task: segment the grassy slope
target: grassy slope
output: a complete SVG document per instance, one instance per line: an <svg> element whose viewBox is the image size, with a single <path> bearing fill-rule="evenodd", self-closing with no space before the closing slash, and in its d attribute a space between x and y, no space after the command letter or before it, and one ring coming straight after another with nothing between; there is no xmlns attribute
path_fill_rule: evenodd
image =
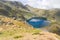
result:
<svg viewBox="0 0 60 40"><path fill-rule="evenodd" d="M41 37L42 40L43 38L44 40L44 35L48 38L45 38L45 40L50 40L50 39L46 39L51 37L50 36L50 34L51 36L52 34L51 39L57 39L58 37L60 37L55 34L50 33L48 32L44 32L40 30L32 28L31 26L22 21L20 21L14 20L5 16L1 16L0 14L0 23L1 21L0 26L0 40L29 40L27 39L32 40L39 40L41 39L39 38L37 37ZM47 34L48 36L46 36ZM41 36L41 35L42 35L43 36ZM53 37L54 38L52 38L52 37Z"/></svg>

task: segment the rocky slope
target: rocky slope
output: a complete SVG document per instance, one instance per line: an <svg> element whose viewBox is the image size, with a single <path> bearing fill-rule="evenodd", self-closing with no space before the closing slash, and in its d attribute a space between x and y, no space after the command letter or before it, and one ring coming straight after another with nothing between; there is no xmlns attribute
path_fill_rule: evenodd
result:
<svg viewBox="0 0 60 40"><path fill-rule="evenodd" d="M11 1L0 1L0 15L2 15L13 18L19 20L23 19L21 20L23 20L27 19L33 16L36 16L32 14L27 7L24 6L21 2ZM20 19L20 18L21 18L21 19Z"/></svg>

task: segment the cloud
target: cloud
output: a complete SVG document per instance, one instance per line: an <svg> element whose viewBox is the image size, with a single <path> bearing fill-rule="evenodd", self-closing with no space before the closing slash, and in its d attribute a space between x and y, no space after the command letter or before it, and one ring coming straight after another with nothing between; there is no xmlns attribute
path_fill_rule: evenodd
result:
<svg viewBox="0 0 60 40"><path fill-rule="evenodd" d="M60 0L27 0L27 3L25 4L28 4L33 7L38 8L46 9L55 8L60 8Z"/></svg>
<svg viewBox="0 0 60 40"><path fill-rule="evenodd" d="M20 1L18 0L6 0L9 1Z"/></svg>
<svg viewBox="0 0 60 40"><path fill-rule="evenodd" d="M33 7L37 8L41 8L46 9L47 8L51 8L53 6L49 3L51 3L50 0L28 0L27 4L28 4Z"/></svg>
<svg viewBox="0 0 60 40"><path fill-rule="evenodd" d="M60 8L60 0L10 0L13 1L20 1L24 4L27 4L33 7L38 8L46 9L55 8Z"/></svg>

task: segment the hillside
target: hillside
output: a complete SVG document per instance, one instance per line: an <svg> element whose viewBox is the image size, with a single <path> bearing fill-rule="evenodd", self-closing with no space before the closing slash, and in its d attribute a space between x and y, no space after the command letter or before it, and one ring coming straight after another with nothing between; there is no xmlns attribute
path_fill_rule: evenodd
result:
<svg viewBox="0 0 60 40"><path fill-rule="evenodd" d="M32 28L31 26L22 21L18 21L8 17L4 16L1 16L0 14L0 40L59 40L60 38L58 35L51 33L42 31L42 30Z"/></svg>
<svg viewBox="0 0 60 40"><path fill-rule="evenodd" d="M60 10L60 9L54 8L56 9L48 9L50 10L42 9L34 8L28 5L25 6L32 12L34 13L32 14L36 14L36 15L45 17L52 20L55 19L57 20L59 18Z"/></svg>
<svg viewBox="0 0 60 40"><path fill-rule="evenodd" d="M0 1L0 15L2 15L13 18L17 20L21 20L22 19L23 20L27 19L33 16L34 16L36 15L32 15L34 14L30 12L28 8L24 6L21 2L11 1ZM20 19L20 18L21 18L21 19Z"/></svg>

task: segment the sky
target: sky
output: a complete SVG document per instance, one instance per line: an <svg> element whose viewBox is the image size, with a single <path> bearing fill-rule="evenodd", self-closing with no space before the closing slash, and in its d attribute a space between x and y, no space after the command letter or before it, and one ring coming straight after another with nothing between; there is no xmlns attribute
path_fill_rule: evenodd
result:
<svg viewBox="0 0 60 40"><path fill-rule="evenodd" d="M35 8L47 9L56 8L60 8L60 0L9 0L12 1L19 1L23 3L25 6L27 4Z"/></svg>

